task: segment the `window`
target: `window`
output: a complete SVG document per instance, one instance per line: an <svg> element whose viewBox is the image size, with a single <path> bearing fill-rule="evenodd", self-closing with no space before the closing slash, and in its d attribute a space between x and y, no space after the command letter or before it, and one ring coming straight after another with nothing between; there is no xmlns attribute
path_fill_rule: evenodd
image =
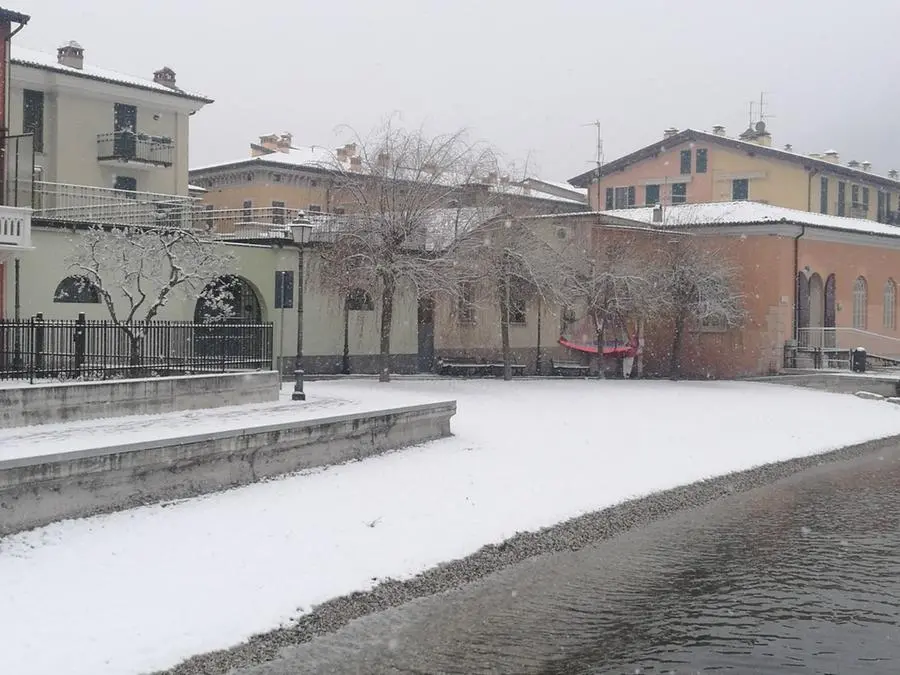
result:
<svg viewBox="0 0 900 675"><path fill-rule="evenodd" d="M355 288L349 292L346 299L347 307L348 311L374 311L374 303L370 294L363 289Z"/></svg>
<svg viewBox="0 0 900 675"><path fill-rule="evenodd" d="M614 191L612 187L606 188L605 201L605 207L608 211L614 208Z"/></svg>
<svg viewBox="0 0 900 675"><path fill-rule="evenodd" d="M645 205L650 206L655 205L660 203L660 186L657 184L653 185L645 185Z"/></svg>
<svg viewBox="0 0 900 675"><path fill-rule="evenodd" d="M26 89L23 93L23 133L33 135L33 147L35 152L42 153L43 149L44 113L44 93L40 91Z"/></svg>
<svg viewBox="0 0 900 675"><path fill-rule="evenodd" d="M60 282L54 293L53 302L67 303L97 304L101 302L98 288L85 276L76 276L67 277Z"/></svg>
<svg viewBox="0 0 900 675"><path fill-rule="evenodd" d="M672 186L672 198L671 200L672 204L679 204L686 203L687 199L687 183L674 183Z"/></svg>
<svg viewBox="0 0 900 675"><path fill-rule="evenodd" d="M272 224L285 224L286 217L285 202L283 201L272 201Z"/></svg>
<svg viewBox="0 0 900 675"><path fill-rule="evenodd" d="M614 208L619 209L633 207L635 206L636 198L636 190L634 186L625 186L621 187L616 187L614 191Z"/></svg>
<svg viewBox="0 0 900 675"><path fill-rule="evenodd" d="M868 187L862 187L862 206L868 215L869 204L870 202L870 192Z"/></svg>
<svg viewBox="0 0 900 675"><path fill-rule="evenodd" d="M865 278L861 276L856 279L853 289L853 327L859 329L866 329L867 325L867 284Z"/></svg>
<svg viewBox="0 0 900 675"><path fill-rule="evenodd" d="M521 287L513 282L510 287L509 297L508 318L510 324L525 324L527 315L527 300L526 295Z"/></svg>
<svg viewBox="0 0 900 675"><path fill-rule="evenodd" d="M289 270L287 271L275 271L275 309L289 309L293 307L294 281L294 272Z"/></svg>
<svg viewBox="0 0 900 675"><path fill-rule="evenodd" d="M137 179L129 176L115 176L114 189L135 192L137 191Z"/></svg>
<svg viewBox="0 0 900 675"><path fill-rule="evenodd" d="M726 331L728 326L722 314L712 314L705 317L699 321L699 329L703 332L721 332Z"/></svg>
<svg viewBox="0 0 900 675"><path fill-rule="evenodd" d="M692 170L691 168L692 162L692 153L690 149L686 150L682 150L680 154L680 173L684 175L691 174Z"/></svg>
<svg viewBox="0 0 900 675"><path fill-rule="evenodd" d="M732 181L732 201L743 201L749 199L749 179L736 179Z"/></svg>
<svg viewBox="0 0 900 675"><path fill-rule="evenodd" d="M461 285L461 291L458 303L458 320L460 324L474 324L476 320L475 309L475 285L471 282L463 282Z"/></svg>
<svg viewBox="0 0 900 675"><path fill-rule="evenodd" d="M893 279L889 278L884 287L883 308L883 325L885 329L896 330L896 285Z"/></svg>
<svg viewBox="0 0 900 675"><path fill-rule="evenodd" d="M858 207L860 204L860 189L858 185L851 185L851 203L853 207Z"/></svg>
<svg viewBox="0 0 900 675"><path fill-rule="evenodd" d="M708 149L697 149L696 154L696 173L706 173L708 169Z"/></svg>
<svg viewBox="0 0 900 675"><path fill-rule="evenodd" d="M846 183L842 181L838 181L838 194L837 215L842 216L846 215Z"/></svg>
<svg viewBox="0 0 900 675"><path fill-rule="evenodd" d="M319 205L314 205L312 204L308 206L308 211L312 213L321 213L323 208Z"/></svg>
<svg viewBox="0 0 900 675"><path fill-rule="evenodd" d="M244 200L242 206L242 212L241 216L243 221L250 221L253 204L252 200Z"/></svg>
<svg viewBox="0 0 900 675"><path fill-rule="evenodd" d="M820 180L820 213L824 214L828 214L828 187L829 179L823 175Z"/></svg>
<svg viewBox="0 0 900 675"><path fill-rule="evenodd" d="M877 221L882 223L886 222L886 201L885 196L886 196L884 191L879 191L877 195Z"/></svg>

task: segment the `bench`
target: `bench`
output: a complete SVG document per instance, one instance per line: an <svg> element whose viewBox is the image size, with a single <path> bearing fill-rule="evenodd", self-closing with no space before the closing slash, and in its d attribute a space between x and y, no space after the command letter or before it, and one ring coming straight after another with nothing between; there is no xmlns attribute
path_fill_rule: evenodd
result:
<svg viewBox="0 0 900 675"><path fill-rule="evenodd" d="M455 359L439 358L437 361L437 370L440 375L458 375L471 377L489 375L492 371L491 364L480 362L473 359Z"/></svg>
<svg viewBox="0 0 900 675"><path fill-rule="evenodd" d="M590 370L589 366L576 362L570 361L559 361L551 359L551 369L554 375L567 376L586 376L589 374Z"/></svg>
<svg viewBox="0 0 900 675"><path fill-rule="evenodd" d="M495 376L502 377L504 373L504 365L502 362L489 364L491 367L491 373ZM511 372L513 376L522 375L524 374L526 366L523 364L512 363L511 366Z"/></svg>

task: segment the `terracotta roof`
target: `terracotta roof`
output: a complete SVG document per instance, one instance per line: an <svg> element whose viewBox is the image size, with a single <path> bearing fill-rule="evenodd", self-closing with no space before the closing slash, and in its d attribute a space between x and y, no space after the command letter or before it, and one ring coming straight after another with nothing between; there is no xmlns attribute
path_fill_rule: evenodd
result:
<svg viewBox="0 0 900 675"><path fill-rule="evenodd" d="M858 169L797 153L692 129L687 129L670 137L656 142L606 164L602 168L600 176L610 175L640 161L654 157L670 148L686 142L699 141L802 165L806 168L846 177L851 179L884 186L900 190L900 180L896 180ZM592 169L569 180L570 184L580 187L588 187L597 177L597 169Z"/></svg>

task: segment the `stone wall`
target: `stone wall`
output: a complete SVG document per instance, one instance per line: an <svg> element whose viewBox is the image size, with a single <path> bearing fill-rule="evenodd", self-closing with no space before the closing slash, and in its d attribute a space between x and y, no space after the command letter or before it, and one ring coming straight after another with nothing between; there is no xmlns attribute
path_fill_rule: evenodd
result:
<svg viewBox="0 0 900 675"><path fill-rule="evenodd" d="M283 474L353 460L450 435L450 420L457 410L455 400L422 405L360 413L130 444L119 447L0 461L0 536L64 519L129 508L143 504L213 492Z"/></svg>
<svg viewBox="0 0 900 675"><path fill-rule="evenodd" d="M280 377L276 371L255 372L86 382L42 384L0 388L0 426L9 427L92 419L105 417L160 413L183 410L277 401L280 389Z"/></svg>

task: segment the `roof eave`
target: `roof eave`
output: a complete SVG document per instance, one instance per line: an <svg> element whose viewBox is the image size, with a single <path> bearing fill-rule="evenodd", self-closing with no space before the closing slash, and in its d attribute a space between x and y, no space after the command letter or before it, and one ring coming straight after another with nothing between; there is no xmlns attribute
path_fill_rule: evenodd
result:
<svg viewBox="0 0 900 675"><path fill-rule="evenodd" d="M30 16L17 11L0 8L0 20L24 25L28 23L30 19Z"/></svg>

